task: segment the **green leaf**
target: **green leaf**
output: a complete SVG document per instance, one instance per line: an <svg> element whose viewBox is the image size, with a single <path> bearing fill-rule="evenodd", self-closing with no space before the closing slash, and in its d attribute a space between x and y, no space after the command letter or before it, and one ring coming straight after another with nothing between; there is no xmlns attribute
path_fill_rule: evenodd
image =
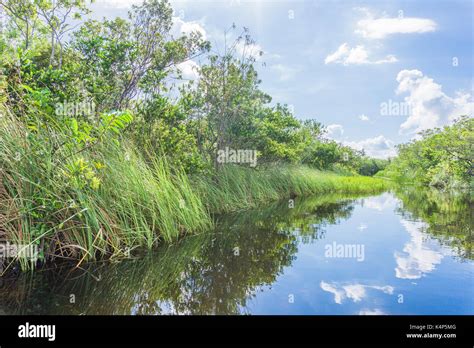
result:
<svg viewBox="0 0 474 348"><path fill-rule="evenodd" d="M71 128L73 132L73 135L76 136L78 135L78 123L76 119L74 117L71 121Z"/></svg>

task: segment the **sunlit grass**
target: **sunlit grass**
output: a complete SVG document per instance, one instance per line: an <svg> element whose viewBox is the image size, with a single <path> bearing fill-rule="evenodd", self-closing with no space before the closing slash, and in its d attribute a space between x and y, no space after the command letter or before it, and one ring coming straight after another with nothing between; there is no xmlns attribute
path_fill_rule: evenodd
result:
<svg viewBox="0 0 474 348"><path fill-rule="evenodd" d="M171 172L167 163L158 158L152 163L145 163L137 153L129 148L113 143L66 157L63 151L53 151L54 143L38 134L28 136L23 124L5 114L0 125L0 236L11 243L35 245L45 252L46 259L69 258L82 261L87 261L106 256L111 257L126 256L132 248L140 246L151 247L161 241L172 242L188 231L197 232L209 229L213 224L198 195L193 191L186 175L177 170ZM96 189L72 185L64 169L80 157L90 162L99 161L104 165L99 174L100 184ZM21 260L22 268L30 267L27 261Z"/></svg>
<svg viewBox="0 0 474 348"><path fill-rule="evenodd" d="M272 166L256 170L232 165L224 167L217 173L212 176L200 177L195 179L198 189L201 193L203 200L212 212L221 212L238 210L253 207L261 203L281 199L289 199L296 196L330 193L373 193L380 192L388 188L388 181L360 176L342 176L331 173L318 171L304 166Z"/></svg>
<svg viewBox="0 0 474 348"><path fill-rule="evenodd" d="M366 193L379 192L388 186L383 180L357 176L345 177L300 166L271 166L255 169L232 165L223 167L214 174L197 176L190 178L183 172L170 166L163 158L156 158L148 164L127 140L97 145L79 152L57 146L65 141L59 134L38 130L32 135L22 122L5 113L0 120L0 238L14 244L37 246L44 254L40 255L43 260L52 260L64 258L84 262L106 257L111 258L127 257L132 249L139 247L152 247L162 242L174 242L186 233L196 233L210 229L213 224L212 213L248 209L263 203L297 196L320 194L332 192L348 193ZM92 179L79 179L79 184L68 173L68 168L79 162L90 163L100 163L102 167L94 172L99 184L91 186ZM34 268L36 263L20 258L22 269ZM82 185L81 180L88 184Z"/></svg>

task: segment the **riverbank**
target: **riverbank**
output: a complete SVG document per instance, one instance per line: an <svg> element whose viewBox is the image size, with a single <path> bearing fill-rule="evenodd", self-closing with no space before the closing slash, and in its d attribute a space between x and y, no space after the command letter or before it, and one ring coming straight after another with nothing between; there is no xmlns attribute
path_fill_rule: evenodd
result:
<svg viewBox="0 0 474 348"><path fill-rule="evenodd" d="M262 203L286 199L290 200L298 196L302 196L332 193L365 194L381 192L389 187L389 183L385 180L362 176L344 176L330 172L320 171L303 166L279 165L274 164L258 170L236 166L227 166L211 176L201 176L196 178L197 189L210 212L228 212L252 208Z"/></svg>
<svg viewBox="0 0 474 348"><path fill-rule="evenodd" d="M213 224L212 214L253 208L266 202L324 193L374 193L383 191L389 186L385 180L359 176L342 176L301 166L273 165L253 169L234 165L223 166L219 171L206 175L189 176L158 158L149 163L136 151L121 144L98 145L93 149L70 156L63 156L63 149L55 151L53 142L29 136L26 130L12 119L10 124L2 124L0 142L1 155L0 184L0 236L6 243L37 248L39 261L52 261L64 259L76 260L80 263L105 258L111 259L128 257L135 248L144 247L151 248L162 242L173 242L189 233L198 233L210 229ZM37 262L20 258L21 268L26 269L36 268Z"/></svg>

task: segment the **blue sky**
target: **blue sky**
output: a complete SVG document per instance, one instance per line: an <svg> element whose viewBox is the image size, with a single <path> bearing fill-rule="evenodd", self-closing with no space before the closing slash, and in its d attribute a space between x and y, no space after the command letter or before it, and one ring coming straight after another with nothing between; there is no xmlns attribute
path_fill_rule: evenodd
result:
<svg viewBox="0 0 474 348"><path fill-rule="evenodd" d="M239 27L248 27L258 50L265 52L257 63L263 89L273 97L273 101L290 105L299 119L314 118L329 127L329 137L358 149L364 148L369 155L382 158L395 155L394 145L411 140L419 131L448 124L461 114L472 115L473 105L473 2L468 0L408 1L383 1L247 0L175 0L170 2L175 10L175 30L186 32L193 30L202 32L217 50L222 47L223 32L234 23ZM131 4L140 0L97 0L93 7L93 17L125 15ZM183 64L183 70L193 74L192 66L198 68L200 61Z"/></svg>

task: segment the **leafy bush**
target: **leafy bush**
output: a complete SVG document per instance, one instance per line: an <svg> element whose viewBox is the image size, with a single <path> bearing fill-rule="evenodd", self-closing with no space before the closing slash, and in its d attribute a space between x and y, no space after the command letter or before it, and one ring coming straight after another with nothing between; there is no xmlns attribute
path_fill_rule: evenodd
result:
<svg viewBox="0 0 474 348"><path fill-rule="evenodd" d="M474 119L467 117L463 117L450 126L446 126L442 129L435 129L421 133L421 139L398 146L399 154L380 175L390 177L399 181L409 181L442 188L456 186L473 187L474 183Z"/></svg>

